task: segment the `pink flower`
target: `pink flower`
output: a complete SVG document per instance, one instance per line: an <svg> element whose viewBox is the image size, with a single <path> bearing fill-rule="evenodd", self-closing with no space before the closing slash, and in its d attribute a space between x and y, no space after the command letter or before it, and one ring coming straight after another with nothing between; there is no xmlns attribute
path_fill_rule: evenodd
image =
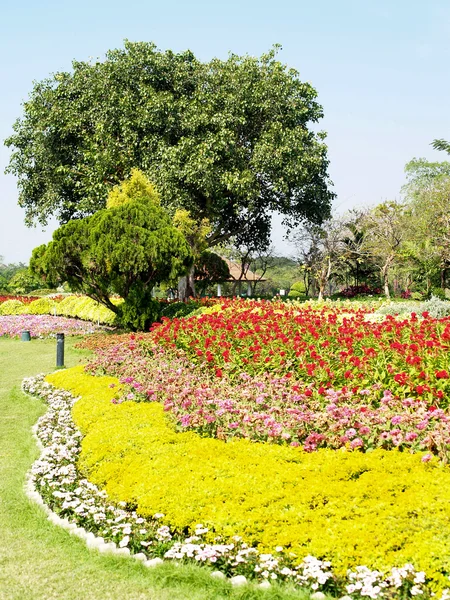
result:
<svg viewBox="0 0 450 600"><path fill-rule="evenodd" d="M427 462L428 462L432 459L432 455L431 454L427 454L422 457L422 462L426 463Z"/></svg>
<svg viewBox="0 0 450 600"><path fill-rule="evenodd" d="M359 447L363 447L364 445L364 443L362 439L360 438L356 438L351 441L350 445L352 449L355 449Z"/></svg>

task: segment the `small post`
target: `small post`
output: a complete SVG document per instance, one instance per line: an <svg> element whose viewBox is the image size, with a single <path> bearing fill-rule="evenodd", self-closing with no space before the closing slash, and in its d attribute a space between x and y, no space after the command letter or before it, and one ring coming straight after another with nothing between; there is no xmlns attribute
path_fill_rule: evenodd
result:
<svg viewBox="0 0 450 600"><path fill-rule="evenodd" d="M57 333L57 341L56 362L56 367L64 367L64 333Z"/></svg>

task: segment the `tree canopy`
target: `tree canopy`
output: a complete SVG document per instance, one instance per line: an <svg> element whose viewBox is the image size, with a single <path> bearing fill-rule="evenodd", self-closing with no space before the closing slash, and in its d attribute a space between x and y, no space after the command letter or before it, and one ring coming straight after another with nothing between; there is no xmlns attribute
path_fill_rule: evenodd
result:
<svg viewBox="0 0 450 600"><path fill-rule="evenodd" d="M204 64L190 52L159 51L153 43L134 43L126 41L124 48L110 51L103 62L74 62L72 72L60 72L35 84L22 116L14 125L14 133L4 143L13 150L7 171L18 177L19 203L25 210L27 223L44 223L54 214L61 223L88 216L105 207L108 191L129 175L133 167L141 169L157 186L164 206L173 214L179 208L186 209L195 220L209 219L212 228L208 240L209 247L232 236L259 240L260 245L269 244L271 210L284 214L286 225L296 226L305 219L318 223L328 216L333 193L329 189L327 148L324 142L325 134L311 130L323 115L316 91L310 84L301 81L297 72L276 60L277 47L260 57L230 55L227 60L214 59Z"/></svg>
<svg viewBox="0 0 450 600"><path fill-rule="evenodd" d="M174 279L186 273L192 263L192 254L182 233L175 228L165 210L161 208L155 189L138 170L134 170L130 179L110 194L111 207L99 210L92 216L70 221L55 231L51 243L35 248L30 264L31 269L42 277L68 282L72 290L82 292L100 302L118 314L120 323L132 329L143 329L156 319L155 307L152 301L152 289L158 283ZM117 305L110 298L111 293L116 293L124 299L123 304Z"/></svg>

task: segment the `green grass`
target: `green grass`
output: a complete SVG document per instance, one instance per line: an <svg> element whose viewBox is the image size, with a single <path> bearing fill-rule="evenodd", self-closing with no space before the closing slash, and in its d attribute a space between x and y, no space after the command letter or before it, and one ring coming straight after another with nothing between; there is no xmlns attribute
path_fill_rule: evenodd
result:
<svg viewBox="0 0 450 600"><path fill-rule="evenodd" d="M217 600L221 599L240 600L297 600L310 596L292 588L274 587L266 592L251 586L233 589L229 583L211 578L207 569L188 565L177 566L169 563L151 570L131 559L102 555L87 549L83 542L50 523L41 509L27 498L23 490L26 473L38 455L36 445L31 433L31 427L45 411L43 403L22 393L20 387L23 378L42 372L50 372L55 368L56 340L33 340L29 343L0 337L0 600L136 600L141 599L164 600ZM86 353L73 348L74 338L66 338L66 367L75 366L86 357Z"/></svg>

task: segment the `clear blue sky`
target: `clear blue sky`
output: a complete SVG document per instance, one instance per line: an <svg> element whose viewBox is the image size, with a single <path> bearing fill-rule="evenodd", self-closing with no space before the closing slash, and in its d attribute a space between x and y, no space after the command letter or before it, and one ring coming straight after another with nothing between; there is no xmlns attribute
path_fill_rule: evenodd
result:
<svg viewBox="0 0 450 600"><path fill-rule="evenodd" d="M207 0L151 1L79 0L75 3L48 0L13 2L2 1L0 16L0 137L3 141L11 132L12 123L21 115L21 105L31 90L33 80L40 80L53 72L70 69L72 59L86 60L90 57L102 57L107 50L121 46L125 38L135 41L154 41L160 49L192 50L199 59L226 58L228 53L260 55L277 42L283 46L279 59L298 70L302 79L312 82L326 113L320 127L328 132L330 171L338 195L336 206L339 212L357 205L374 204L388 198L398 198L404 179L403 167L411 158L421 156L434 160L446 160L446 155L432 150L429 143L435 138L450 139L450 81L448 74L450 60L450 2L446 0L298 0L229 0L218 2ZM0 150L0 254L7 262L28 261L33 247L50 239L51 233L26 228L23 224L24 212L17 206L17 191L14 178L3 174L10 152L2 146ZM290 252L282 240L281 228L277 225L273 241L280 251Z"/></svg>

